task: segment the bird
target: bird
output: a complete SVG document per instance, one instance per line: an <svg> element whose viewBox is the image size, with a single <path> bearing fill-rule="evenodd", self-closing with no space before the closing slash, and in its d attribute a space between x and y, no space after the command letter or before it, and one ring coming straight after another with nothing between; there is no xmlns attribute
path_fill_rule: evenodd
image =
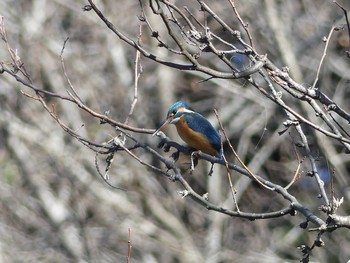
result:
<svg viewBox="0 0 350 263"><path fill-rule="evenodd" d="M235 53L235 54L231 56L230 61L236 68L239 72L246 70L249 66L250 61L248 56L244 54L239 53Z"/></svg>
<svg viewBox="0 0 350 263"><path fill-rule="evenodd" d="M192 148L198 151L201 151L210 155L220 158L222 157L221 143L221 139L219 133L212 125L208 120L199 113L194 111L192 107L185 101L177 101L168 110L166 118L161 125L153 134L154 136L160 131L164 130L169 124L174 124L180 137Z"/></svg>

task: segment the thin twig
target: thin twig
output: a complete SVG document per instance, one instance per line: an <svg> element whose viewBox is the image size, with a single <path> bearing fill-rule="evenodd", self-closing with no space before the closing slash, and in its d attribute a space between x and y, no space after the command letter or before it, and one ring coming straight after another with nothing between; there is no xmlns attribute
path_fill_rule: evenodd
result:
<svg viewBox="0 0 350 263"><path fill-rule="evenodd" d="M234 203L236 207L237 212L240 212L240 209L239 209L236 197L236 189L234 189L234 187L232 183L230 171L229 167L228 162L224 153L223 146L223 142L221 134L220 135L220 141L222 154L223 160L224 160L227 173L227 175L231 192Z"/></svg>
<svg viewBox="0 0 350 263"><path fill-rule="evenodd" d="M286 190L290 188L298 178L299 176L299 172L301 165L303 161L303 159L301 159L296 148L296 145L292 137L291 137L292 139L293 150L296 156L298 163L298 165L293 177L289 184L285 187ZM289 133L290 137L292 135Z"/></svg>
<svg viewBox="0 0 350 263"><path fill-rule="evenodd" d="M241 24L246 32L249 39L250 44L253 50L255 50L255 48L253 42L252 37L248 28L248 24L244 22L239 13L235 5L234 0L229 0L230 3L233 9L233 10Z"/></svg>
<svg viewBox="0 0 350 263"><path fill-rule="evenodd" d="M312 86L312 89L315 89L316 87L317 81L318 83L319 76L323 62L326 56L327 52L328 46L330 42L331 37L335 27L334 28L334 24L331 28L329 33L326 39L326 42L323 54L321 59L317 70L316 77Z"/></svg>
<svg viewBox="0 0 350 263"><path fill-rule="evenodd" d="M339 122L335 119L331 113L329 113L329 115L332 119L343 132L349 137L350 137L350 134L344 129L345 128L341 126Z"/></svg>
<svg viewBox="0 0 350 263"><path fill-rule="evenodd" d="M127 259L127 263L130 263L131 261L131 253L132 249L131 238L131 228L128 228L128 248Z"/></svg>
<svg viewBox="0 0 350 263"><path fill-rule="evenodd" d="M109 182L107 177L102 174L99 168L98 161L98 156L99 152L96 152L95 157L95 167L97 171L100 176L104 181L107 185L114 189L121 190L126 192L128 190L118 187L115 186L110 183Z"/></svg>
<svg viewBox="0 0 350 263"><path fill-rule="evenodd" d="M230 147L230 148L234 155L244 168L249 174L252 178L262 186L267 189L272 191L276 190L272 187L270 187L265 184L258 179L250 170L244 163L240 158L234 149L227 135L219 118L218 113L216 109L214 109L214 112L216 116L219 123L221 129L224 135L224 136L228 143Z"/></svg>
<svg viewBox="0 0 350 263"><path fill-rule="evenodd" d="M73 98L79 100L80 102L82 101L78 94L77 93L75 89L68 76L65 66L63 55L66 45L69 39L69 37L68 36L65 40L61 50L60 56L61 64L63 71L65 77L71 90L73 91L73 95L67 88L66 90L69 95ZM74 94L75 98L73 96Z"/></svg>
<svg viewBox="0 0 350 263"><path fill-rule="evenodd" d="M333 169L333 170L330 176L331 176L330 180L330 184L331 198L331 209L332 213L334 213L336 209L335 206L335 190L334 185L335 173L335 169Z"/></svg>
<svg viewBox="0 0 350 263"><path fill-rule="evenodd" d="M134 95L133 100L131 105L130 110L126 119L124 123L128 125L129 119L133 113L135 107L138 100L138 81L141 75L142 71L142 66L140 63L140 52L138 51L136 51L136 56L134 64L135 65L134 74L135 72L134 90ZM140 27L140 36L141 34L141 25Z"/></svg>
<svg viewBox="0 0 350 263"><path fill-rule="evenodd" d="M57 93L50 92L46 90L40 89L25 80L16 74L6 68L2 67L1 69L13 77L20 83L27 87L28 87L37 93L43 94L60 99L69 101L76 104L79 107L91 115L99 119L102 123L107 123L114 127L117 127L134 132L141 133L149 134L153 134L155 130L153 129L140 128L127 125L121 122L116 121L104 114L101 114L95 111L81 102L72 97L68 96L61 95Z"/></svg>
<svg viewBox="0 0 350 263"><path fill-rule="evenodd" d="M349 41L349 48L348 48L349 50L347 51L347 55L350 59L350 25L348 17L347 10L335 0L333 0L334 3L340 8L341 8L344 13L345 18L346 20L348 33Z"/></svg>

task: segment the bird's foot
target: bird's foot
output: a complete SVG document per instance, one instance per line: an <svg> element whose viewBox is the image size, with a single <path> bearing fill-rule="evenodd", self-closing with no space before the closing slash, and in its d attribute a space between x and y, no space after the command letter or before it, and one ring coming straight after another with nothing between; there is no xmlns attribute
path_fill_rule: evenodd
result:
<svg viewBox="0 0 350 263"><path fill-rule="evenodd" d="M199 156L198 154L202 152L200 151L195 151L191 153L191 162L190 173L192 174L194 170L196 165L198 164Z"/></svg>
<svg viewBox="0 0 350 263"><path fill-rule="evenodd" d="M210 170L208 174L208 176L212 176L213 172L214 163L212 163Z"/></svg>
<svg viewBox="0 0 350 263"><path fill-rule="evenodd" d="M175 162L179 159L180 153L179 149L178 151L176 151L173 153L172 153L170 157L174 159L174 163Z"/></svg>

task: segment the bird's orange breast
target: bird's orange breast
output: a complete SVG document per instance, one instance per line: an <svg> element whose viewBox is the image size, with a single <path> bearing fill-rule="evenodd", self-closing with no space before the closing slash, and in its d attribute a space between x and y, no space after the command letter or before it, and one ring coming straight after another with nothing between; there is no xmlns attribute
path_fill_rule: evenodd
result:
<svg viewBox="0 0 350 263"><path fill-rule="evenodd" d="M197 150L199 150L205 153L218 157L219 155L218 151L211 145L209 141L204 135L189 128L185 119L185 115L183 115L180 119L175 125L177 129L179 136L191 147Z"/></svg>

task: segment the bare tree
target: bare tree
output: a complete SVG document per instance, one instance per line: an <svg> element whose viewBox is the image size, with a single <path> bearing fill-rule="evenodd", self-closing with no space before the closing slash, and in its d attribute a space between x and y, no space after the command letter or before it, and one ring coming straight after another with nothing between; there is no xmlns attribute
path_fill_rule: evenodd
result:
<svg viewBox="0 0 350 263"><path fill-rule="evenodd" d="M20 192L24 196L31 196L33 205L42 212L43 232L53 231L59 233L48 247L60 247L59 257L75 261L112 261L122 254L130 263L134 255L139 262L230 262L234 256L238 262L255 261L254 253L265 254L261 262L278 262L282 258L298 258L303 262L309 262L312 251L320 258L346 260L345 248L350 238L339 230L350 228L348 197L348 156L350 152L348 88L348 71L350 29L345 6L337 2L324 4L318 23L309 20L317 9L312 1L281 3L269 0L259 3L237 3L233 1L215 1L171 2L162 0L138 1L126 4L97 4L90 0L83 8L82 28L87 32L74 34L80 41L65 39L60 48L54 47L60 60L53 62L49 52L36 53L41 63L60 64L61 72L47 71L26 58L26 54L15 49L5 28L4 17L1 18L0 31L8 59L1 59L1 72L5 83L18 83L28 108L15 112L13 106L6 106L2 121L6 147L14 156L23 176L23 183L32 190ZM160 132L157 139L151 136L165 113L170 101L179 97L191 100L199 111L208 113L212 123L217 123L222 135L224 159L194 151ZM96 214L109 212L117 205L112 217L101 217L110 230L119 211L123 220L116 228L123 233L125 250L100 247L95 243L104 242L111 247L117 236L104 232L94 233L92 225L100 220ZM21 134L21 123L37 123L39 116L52 117L59 126L34 125L30 133L29 144L17 146L15 141ZM32 142L39 144L50 157L36 178L36 168L29 161ZM17 215L17 208L5 201L3 207L19 219L17 224L22 225L25 218L30 218L28 226L39 229L36 216L27 211ZM71 145L72 137L89 148L87 155L76 157L79 147ZM274 250L262 252L266 239L277 244L287 232L289 237L274 246ZM91 44L84 50L83 43L98 43L100 35L112 39L96 49ZM126 223L129 218L144 228L136 236ZM189 155L202 160L190 176ZM336 248L328 233L335 231L344 241ZM62 18L62 27L69 25L71 32L75 27L74 18ZM250 219L240 229L234 228L237 218ZM156 239L167 252L163 253L151 240L152 235L160 236ZM45 25L38 12L31 26ZM56 135L60 126L70 136ZM302 253L290 252L289 246L299 247ZM81 64L87 54L93 58L85 65ZM65 152L65 165L60 166L61 153ZM89 19L94 21L94 31L86 24ZM80 51L80 59L75 61L72 53ZM194 233L207 225L206 234ZM45 179L45 174L55 172L56 176ZM323 253L314 247L329 248ZM100 207L92 198L102 200ZM274 224L285 226L276 231ZM148 241L141 250L143 237ZM262 9L261 16L251 14ZM56 181L60 174L64 175L64 180ZM133 203L143 207L143 213ZM187 76L178 81L180 74ZM93 177L100 174L100 181ZM214 171L208 168L214 163ZM238 256L241 250L245 256ZM98 37L93 36L98 29Z"/></svg>

